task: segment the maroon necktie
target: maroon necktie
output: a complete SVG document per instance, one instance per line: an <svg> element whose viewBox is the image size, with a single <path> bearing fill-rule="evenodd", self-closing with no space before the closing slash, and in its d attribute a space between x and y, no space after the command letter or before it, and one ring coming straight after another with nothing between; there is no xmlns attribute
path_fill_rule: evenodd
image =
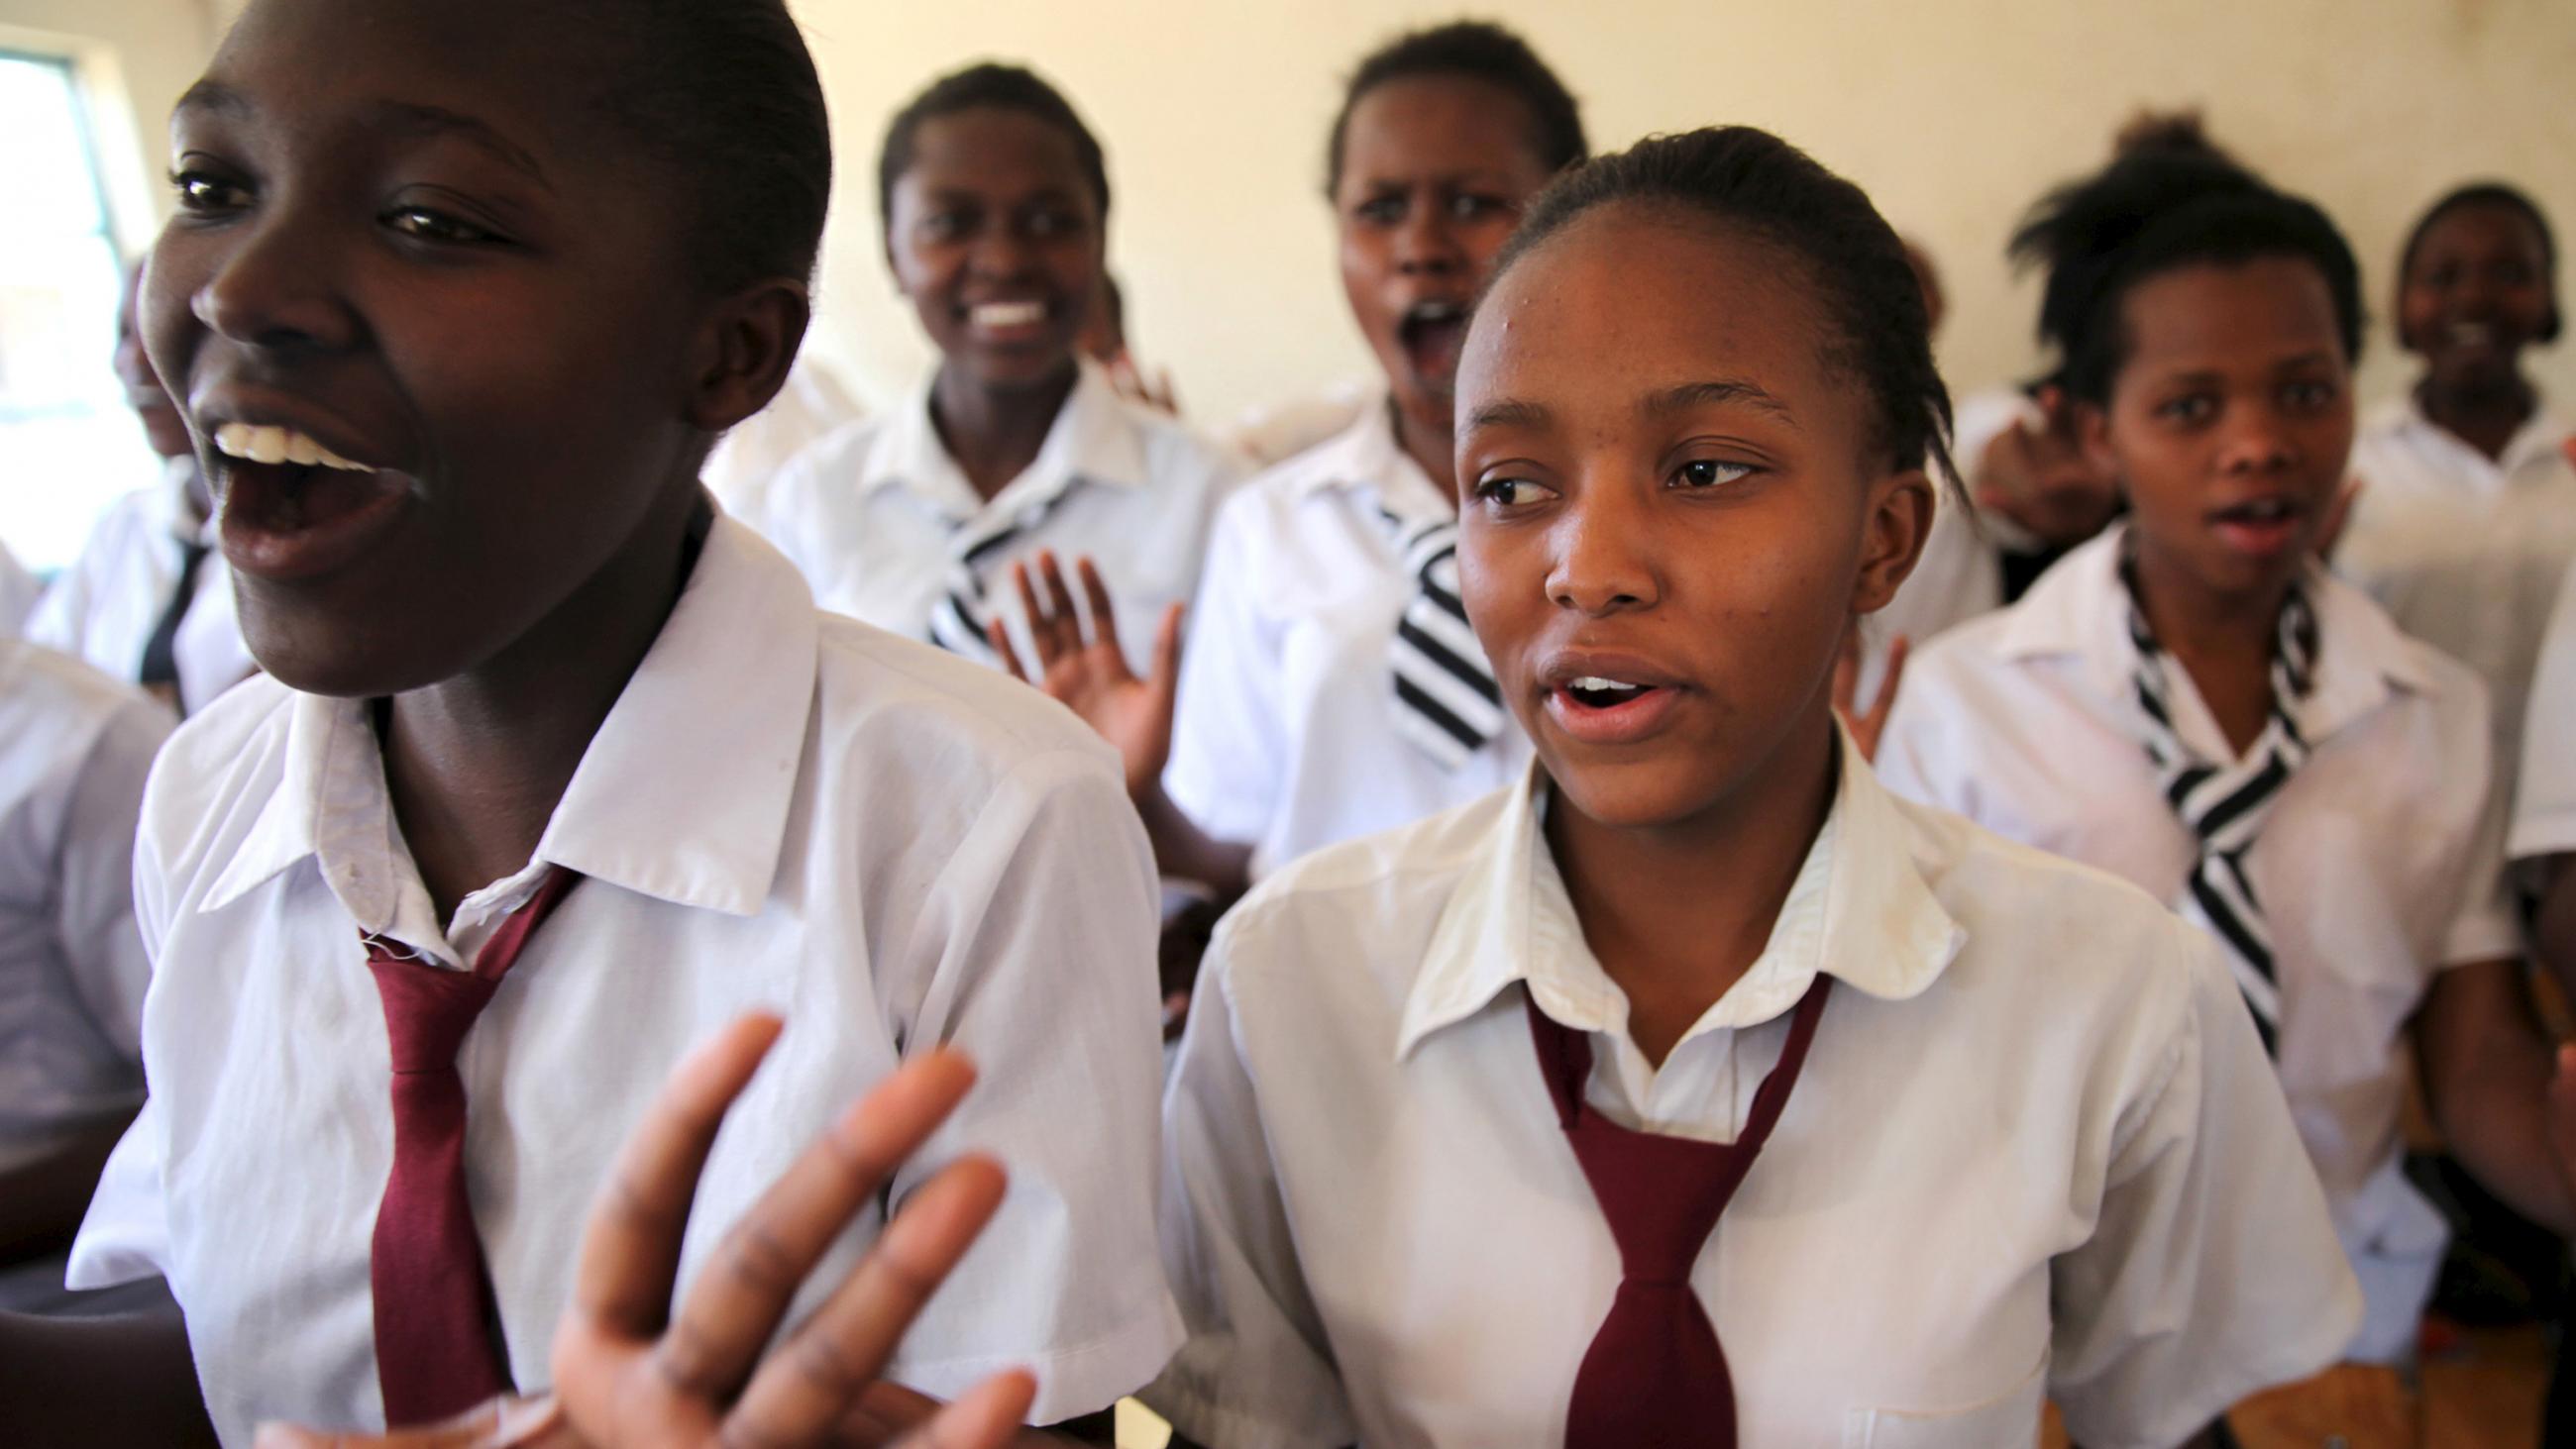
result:
<svg viewBox="0 0 2576 1449"><path fill-rule="evenodd" d="M1612 1122L1583 1101L1594 1057L1588 1035L1557 1023L1528 999L1527 1012L1541 1066L1567 1136L1621 1252L1623 1277L1608 1315L1597 1332L1576 1376L1565 1441L1568 1449L1728 1449L1736 1445L1735 1400L1728 1368L1713 1326L1690 1283L1691 1271L1712 1229L1752 1165L1795 1085L1831 985L1821 973L1798 1004L1784 1052L1757 1091L1745 1131L1732 1145L1638 1132Z"/></svg>
<svg viewBox="0 0 2576 1449"><path fill-rule="evenodd" d="M512 1380L498 1340L496 1305L466 1193L464 1162L466 1098L456 1063L458 1049L528 940L579 877L554 865L529 900L509 915L479 953L470 973L403 957L381 938L368 939L369 965L381 995L390 1044L394 1158L375 1222L370 1263L377 1365L387 1422L393 1428L442 1420L509 1390Z"/></svg>

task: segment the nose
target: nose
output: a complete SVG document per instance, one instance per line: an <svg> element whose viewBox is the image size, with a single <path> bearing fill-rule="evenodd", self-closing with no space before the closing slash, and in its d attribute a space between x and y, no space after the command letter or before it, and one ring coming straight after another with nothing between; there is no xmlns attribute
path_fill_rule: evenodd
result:
<svg viewBox="0 0 2576 1449"><path fill-rule="evenodd" d="M1452 230L1449 210L1436 199L1425 199L1408 206L1396 238L1396 261L1401 272L1410 275L1444 275L1462 269L1466 258Z"/></svg>
<svg viewBox="0 0 2576 1449"><path fill-rule="evenodd" d="M1550 597L1559 607L1597 618L1650 608L1661 600L1662 574L1655 555L1653 522L1647 500L1635 485L1624 480L1608 482L1585 480L1568 499L1552 529L1553 556L1546 584Z"/></svg>
<svg viewBox="0 0 2576 1449"><path fill-rule="evenodd" d="M1016 278L1031 270L1036 249L1030 240L1010 224L991 224L978 229L968 253L968 267L971 274L987 278Z"/></svg>
<svg viewBox="0 0 2576 1449"><path fill-rule="evenodd" d="M2265 474L2286 470L2298 461L2299 451L2295 436L2278 408L2270 405L2250 405L2230 409L2231 415L2220 444L2219 467L2230 475Z"/></svg>
<svg viewBox="0 0 2576 1449"><path fill-rule="evenodd" d="M272 205L221 231L197 234L183 252L173 247L168 233L156 254L176 270L185 256L207 266L190 295L192 313L205 326L229 341L273 352L332 351L351 346L363 331L339 284L338 248L345 243L333 218L294 206Z"/></svg>

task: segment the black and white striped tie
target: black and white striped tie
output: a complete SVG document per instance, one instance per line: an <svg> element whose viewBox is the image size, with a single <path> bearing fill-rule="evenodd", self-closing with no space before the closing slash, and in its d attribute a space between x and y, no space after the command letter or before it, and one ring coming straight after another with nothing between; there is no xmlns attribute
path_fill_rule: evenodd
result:
<svg viewBox="0 0 2576 1449"><path fill-rule="evenodd" d="M2221 766L2201 760L2181 739L2173 723L2167 659L2139 606L2133 566L2123 563L2130 599L2130 633L2138 658L2134 688L2148 727L2145 745L2165 800L2197 843L2197 857L2176 907L2183 916L2215 934L2223 946L2267 1051L2276 1054L2282 1004L2272 939L2244 861L2285 784L2310 753L2292 710L2310 691L2318 641L2314 615L2302 589L2294 586L2282 609L2271 675L2271 711L2262 734L2241 761Z"/></svg>
<svg viewBox="0 0 2576 1449"><path fill-rule="evenodd" d="M981 566L1038 522L1038 515L1024 514L980 525L961 525L949 538L947 566L940 597L933 604L927 630L932 643L962 656L997 666L1000 662L987 637L987 595Z"/></svg>
<svg viewBox="0 0 2576 1449"><path fill-rule="evenodd" d="M1437 519L1410 524L1389 511L1382 515L1393 530L1414 589L1399 620L1392 648L1392 675L1398 731L1448 769L1457 770L1502 733L1506 721L1499 686L1466 617L1456 564L1459 528L1453 519Z"/></svg>

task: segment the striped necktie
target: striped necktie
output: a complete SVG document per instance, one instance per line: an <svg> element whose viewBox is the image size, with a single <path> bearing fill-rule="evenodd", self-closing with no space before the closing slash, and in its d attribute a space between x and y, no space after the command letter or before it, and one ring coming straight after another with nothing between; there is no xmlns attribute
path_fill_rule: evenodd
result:
<svg viewBox="0 0 2576 1449"><path fill-rule="evenodd" d="M2264 730L2242 759L2222 766L2202 759L2182 741L2172 719L2169 658L2155 639L2140 605L2133 563L2124 559L2121 573L2129 595L2129 629L2137 657L2134 685L2148 727L2144 744L2165 800L2197 844L2197 854L2176 907L2183 916L2213 933L2222 944L2267 1051L2276 1055L2282 1008L2274 949L2264 914L2244 862L2286 783L2310 753L2292 711L2310 692L2318 642L2314 614L2302 588L2294 585L2283 606L2271 674L2272 706Z"/></svg>
<svg viewBox="0 0 2576 1449"><path fill-rule="evenodd" d="M1402 554L1404 571L1415 585L1398 622L1390 656L1398 732L1446 768L1455 771L1501 734L1506 722L1500 690L1464 611L1456 562L1459 525L1446 517L1409 524L1393 513L1381 510Z"/></svg>
<svg viewBox="0 0 2576 1449"><path fill-rule="evenodd" d="M983 565L1025 534L1037 528L1075 485L1071 479L1058 494L1004 518L960 523L948 542L947 566L940 596L933 604L927 629L931 642L951 652L997 667L1000 662L987 637L988 609Z"/></svg>

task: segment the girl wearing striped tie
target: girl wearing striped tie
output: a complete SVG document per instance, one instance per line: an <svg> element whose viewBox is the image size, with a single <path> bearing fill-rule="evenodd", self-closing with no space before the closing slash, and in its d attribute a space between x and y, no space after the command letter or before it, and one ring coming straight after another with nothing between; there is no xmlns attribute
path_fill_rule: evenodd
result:
<svg viewBox="0 0 2576 1449"><path fill-rule="evenodd" d="M1192 1337L1147 1397L1192 1439L1213 1445L1761 1446L1981 1449L2032 1443L2050 1397L2081 1444L2162 1449L2191 1439L2235 1397L2333 1362L2359 1322L2361 1301L2253 1027L2213 943L2134 887L1889 795L1835 723L1831 682L1844 630L1896 592L1929 529L1949 410L1902 245L1860 191L1768 134L1739 128L1652 140L1576 171L1534 202L1476 311L1457 378L1460 580L1467 613L1536 762L1501 792L1411 826L1318 851L1261 882L1218 930L1166 1101L1165 1247Z"/></svg>
<svg viewBox="0 0 2576 1449"><path fill-rule="evenodd" d="M2360 319L2353 255L2325 215L2220 159L2141 154L2046 199L2017 238L2021 255L2049 266L2041 327L2060 352L2088 445L2121 479L2131 521L2058 563L2013 609L1945 635L1918 656L1889 722L1877 765L1893 789L2136 882L2214 937L2269 1052L2368 1298L2368 1323L2348 1352L2358 1362L2404 1363L2446 1239L2444 1221L2400 1174L2403 1047L2411 1040L2434 1117L2460 1163L2521 1212L2564 1230L2576 1221L2544 1111L2553 1066L2524 989L2516 924L2504 901L2486 690L2466 667L2403 634L2374 603L2323 571L2312 552L2345 477Z"/></svg>
<svg viewBox="0 0 2576 1449"><path fill-rule="evenodd" d="M1119 602L1115 618L1143 670L1161 616L1195 595L1216 509L1241 478L1237 462L1167 412L1123 396L1109 373L1080 350L1087 324L1106 299L1104 264L1112 197L1101 144L1068 101L1044 79L1020 67L982 63L938 79L897 113L884 136L876 178L888 266L940 360L903 405L828 434L771 477L749 485L730 508L796 562L823 607L990 664L989 625L1019 636L1006 570L1044 548L1094 556Z"/></svg>
<svg viewBox="0 0 2576 1449"><path fill-rule="evenodd" d="M1517 775L1528 757L1459 605L1450 443L1453 381L1468 309L1528 198L1587 149L1575 99L1521 39L1491 23L1460 22L1401 36L1362 61L1348 85L1325 151L1325 189L1339 227L1341 280L1356 323L1384 371L1385 388L1342 435L1257 477L1218 517L1185 658L1175 669L1178 617L1166 615L1156 664L1136 671L1118 632L1085 632L1070 587L1050 557L1018 578L1028 616L1053 621L1037 631L1030 673L1118 744L1164 872L1207 882L1223 896L1309 850L1477 798ZM1091 621L1128 622L1115 582L1078 563Z"/></svg>

